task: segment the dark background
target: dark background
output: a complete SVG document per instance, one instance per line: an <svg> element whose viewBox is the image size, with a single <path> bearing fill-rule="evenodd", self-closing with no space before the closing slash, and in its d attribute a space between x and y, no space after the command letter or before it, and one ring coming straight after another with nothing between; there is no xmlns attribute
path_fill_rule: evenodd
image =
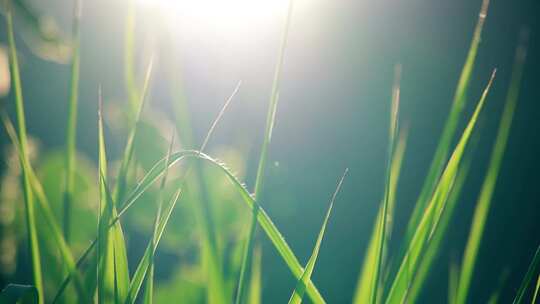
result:
<svg viewBox="0 0 540 304"><path fill-rule="evenodd" d="M307 261L335 184L345 167L351 168L330 221L313 279L329 303L343 303L351 300L383 190L390 92L394 63L401 63L403 67L400 122L409 124L409 139L398 190L395 236L392 246L396 248L422 184L450 106L454 90L468 49L481 1L443 1L415 0L403 1L339 0L335 1L316 1L310 6L299 6L294 15L284 65L280 99L270 152L270 162L280 164L270 168L262 203L301 261ZM527 60L516 113L480 250L471 287L470 303L484 303L497 286L503 271L510 271L501 293L501 304L510 302L540 241L540 188L539 93L540 47L539 2L534 0L513 1L492 0L484 30L463 121L469 116L494 67L499 70L481 117L478 141L471 170L444 244L444 250L430 276L422 298L423 303L446 302L449 259L461 259L479 189L484 177L508 86L513 57L521 27L528 27L531 33ZM244 81L241 90L211 142L210 155L218 147L243 143L249 147L246 183L252 189L281 28L279 22L277 28L250 35L250 41L207 40L179 37L177 41L169 41L166 35L156 37L160 46L172 47L182 63L185 93L190 104L196 140L200 142L211 120L238 80ZM96 156L96 88L101 82L105 93L119 99L125 98L123 79L123 61L124 1L85 1L82 25L82 53L78 147L92 158ZM63 147L69 76L68 66L40 60L19 42L28 129L32 136L39 138L43 150ZM282 303L288 299L294 280L270 243L264 241L263 290L265 303ZM72 3L52 0L44 11L57 17L61 24L68 24ZM157 105L167 108L166 98L162 98L159 63L152 93ZM151 25L151 18L138 18L138 34ZM13 98L11 94L2 101L14 115ZM5 21L1 20L0 41L5 42ZM0 144L4 147L9 142L3 133Z"/></svg>

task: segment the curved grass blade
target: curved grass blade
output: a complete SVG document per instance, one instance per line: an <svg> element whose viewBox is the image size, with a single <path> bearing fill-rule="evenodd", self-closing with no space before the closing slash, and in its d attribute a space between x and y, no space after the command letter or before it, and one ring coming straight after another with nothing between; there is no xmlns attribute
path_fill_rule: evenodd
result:
<svg viewBox="0 0 540 304"><path fill-rule="evenodd" d="M519 288L513 301L513 304L523 303L525 294L528 287L533 278L534 274L538 269L540 264L540 245L536 251L523 280ZM538 291L538 282L535 292L534 299ZM531 303L535 303L534 301Z"/></svg>
<svg viewBox="0 0 540 304"><path fill-rule="evenodd" d="M66 242L69 243L70 238L71 216L72 201L73 197L76 159L76 135L77 125L78 103L79 72L80 60L80 24L82 5L82 0L76 0L75 2L73 22L72 26L73 46L73 52L71 65L70 96L68 110L68 118L66 131L65 172L65 183L63 209L63 231Z"/></svg>
<svg viewBox="0 0 540 304"><path fill-rule="evenodd" d="M129 208L147 189L147 187L143 188L137 187L136 188L123 203L121 208L117 215L112 220L109 226L109 230L114 225L115 225L120 218ZM226 101L224 105L213 122L201 146L201 151L205 148L212 134L232 100L240 88L241 82L239 82L230 96ZM76 263L76 267L80 267L82 263L96 245L99 238L98 236L83 253ZM101 88L99 91L99 109L98 113L99 117L99 133L103 135L103 130L101 114L102 105ZM71 279L71 273L69 273L62 283L55 298L58 298L63 292ZM100 134L100 144L103 148L105 146L103 136ZM190 173L187 169L183 179ZM148 186L156 180L152 179L148 184ZM157 179L159 175L151 177ZM104 149L101 153L105 155ZM105 157L103 155L103 161L105 161Z"/></svg>
<svg viewBox="0 0 540 304"><path fill-rule="evenodd" d="M297 282L296 286L289 300L289 304L300 304L305 293L307 283L308 283L314 270L315 265L328 221L336 198L341 188L343 182L347 174L348 170L346 168L341 178L331 199L330 204L323 223L320 230L316 243L311 256L300 278Z"/></svg>
<svg viewBox="0 0 540 304"><path fill-rule="evenodd" d="M118 214L110 223L109 228L113 226L120 218L136 201L164 172L167 168L183 162L189 159L194 159L202 161L209 164L218 169L227 177L234 187L235 190L241 195L242 199L246 205L251 211L257 206L260 210L257 218L260 225L290 270L297 279L302 275L303 269L295 255L279 231L263 208L261 208L246 188L227 167L209 156L199 151L193 150L188 150L173 153L168 166L165 159L158 161L146 174L127 198L123 208L119 210ZM311 280L307 285L306 291L313 303L326 303ZM77 261L76 265L79 267L89 254L96 244L96 240L94 240ZM62 285L65 287L71 278L71 273L66 278Z"/></svg>
<svg viewBox="0 0 540 304"><path fill-rule="evenodd" d="M23 190L25 206L25 218L28 237L29 253L31 258L32 270L33 284L37 290L39 303L43 303L44 300L43 281L39 245L35 218L34 201L34 196L29 175L26 169L30 166L27 151L27 139L24 108L24 103L22 93L22 89L15 42L11 7L9 2L6 4L7 8L6 12L7 30L8 39L10 64L14 87L15 95L15 100L18 128L18 137L20 148L22 174Z"/></svg>
<svg viewBox="0 0 540 304"><path fill-rule="evenodd" d="M491 202L492 197L509 136L512 121L519 94L519 90L526 56L526 37L522 37L522 41L516 51L515 59L511 79L510 86L495 142L488 169L478 200L474 214L471 228L464 255L460 277L456 304L465 303L468 293L473 273L474 267Z"/></svg>
<svg viewBox="0 0 540 304"><path fill-rule="evenodd" d="M407 244L407 248L405 256L401 260L401 264L392 284L388 295L386 299L386 303L402 303L406 298L410 285L410 274L416 273L420 259L424 251L426 243L434 228L438 224L457 172L466 147L490 88L496 72L494 70L490 79L477 105L475 110L460 139L445 169L423 216L412 238Z"/></svg>
<svg viewBox="0 0 540 304"><path fill-rule="evenodd" d="M410 239L413 235L424 213L436 186L449 154L452 142L458 126L460 116L466 102L468 89L473 71L483 28L487 15L490 0L483 0L477 22L474 31L473 36L465 62L460 75L450 111L445 124L437 147L427 175L407 227L405 238L405 244L409 243Z"/></svg>
<svg viewBox="0 0 540 304"><path fill-rule="evenodd" d="M206 227L206 231L205 235L207 240L206 246L207 246L213 249L206 253L204 258L208 259L208 263L210 263L210 275L212 280L210 284L213 288L209 288L209 292L215 294L216 300L214 301L220 302L227 301L225 294L219 294L216 290L224 290L224 284L222 278L220 263L216 254L214 237L209 234L214 231L209 226L209 221L204 220L203 226ZM200 151L203 151L208 143L217 125L223 116L231 102L238 92L242 82L240 80L237 85L223 106L211 125L200 147ZM147 272L149 271L150 275L147 279L147 287L146 292L151 294L152 285L151 280L153 269L153 264L148 265L141 265L137 269L136 275L142 280ZM130 284L130 292L126 303L134 301L139 291L140 287L139 283ZM167 160L170 160L170 153L172 153L173 141L171 139L171 144L168 151ZM161 189L163 189L168 169L166 169L161 185ZM160 212L158 207L158 213L155 224L157 224L160 218ZM185 183L185 177L191 172L187 169L183 179ZM198 175L199 176L202 171L199 167L196 167ZM152 296L148 295L145 299L145 300ZM154 250L151 250L152 258ZM141 259L141 263L143 263L144 259ZM201 180L201 184L205 181ZM157 229L157 225L153 228ZM156 245L151 247L157 247L157 243ZM154 239L156 235L154 232ZM151 268L148 270L148 266ZM141 274L138 273L140 270Z"/></svg>
<svg viewBox="0 0 540 304"><path fill-rule="evenodd" d="M268 149L271 139L279 97L279 88L284 57L293 10L294 0L289 0L288 12L286 18L284 31L282 37L278 58L275 69L266 123L265 132L258 165L254 191L255 197L260 198L263 188L267 158L268 158ZM254 209L251 216L250 225L248 229L248 234L242 259L235 303L238 304L243 303L244 291L245 285L248 280L247 275L248 271L247 269L253 253L256 225L258 209Z"/></svg>

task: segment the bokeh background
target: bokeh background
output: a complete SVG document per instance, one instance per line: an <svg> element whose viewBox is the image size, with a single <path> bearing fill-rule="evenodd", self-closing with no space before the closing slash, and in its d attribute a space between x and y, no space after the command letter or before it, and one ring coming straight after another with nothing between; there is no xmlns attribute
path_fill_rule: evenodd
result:
<svg viewBox="0 0 540 304"><path fill-rule="evenodd" d="M446 117L471 38L481 1L298 0L295 6L284 63L279 102L271 147L267 184L260 201L302 262L308 259L334 187L345 166L351 169L334 208L313 279L329 303L350 302L383 191L388 119L394 64L403 65L400 123L409 127L409 139L398 189L394 234L391 249L396 249L426 173ZM226 21L236 16L221 16L210 21L204 18L164 17L157 7L142 3L136 5L135 60L139 80L152 50L156 51L156 68L144 121L149 122L137 149L143 167L162 157L167 146L165 141L175 120L173 103L185 97L193 130L193 143L200 144L209 125L240 79L243 85L211 139L207 153L225 161L252 190L264 128L265 119L284 18L283 12L257 19ZM539 79L540 61L540 2L533 0L492 0L477 60L465 115L469 116L493 68L499 69L482 116L471 170L444 245L422 297L422 303L438 303L446 300L449 261L461 259L478 191L483 180L509 82L512 61L522 26L531 30L526 67L511 134L486 227L471 290L471 303L484 303L504 275L501 303L510 302L540 241L540 160ZM126 0L83 0L81 46L80 106L78 132L79 164L90 172L80 176L81 197L92 207L97 152L97 87L102 84L105 104L109 158L119 159L125 139L126 102L125 63ZM23 30L17 32L28 127L36 150L35 162L43 176L62 176L61 152L64 144L69 86L69 65L38 56L22 38ZM197 260L197 237L188 206L177 211L166 240L158 255L158 278L162 284L162 294L173 291L175 279ZM261 234L263 253L263 298L267 304L287 301L296 281L266 238ZM11 281L24 282L30 279L25 243L17 224L5 224L1 230L2 244L15 245L11 264L2 264L0 287ZM208 173L225 195L215 194L216 216L228 241L240 238L234 232L246 229L247 215L223 182ZM128 232L128 248L134 264L144 249L151 222L144 207L134 210L123 223ZM50 17L58 25L60 33L69 36L73 1L49 0L27 0L28 5L38 14ZM19 203L8 179L15 163L5 131L0 137L3 219ZM15 114L11 92L0 101L10 114ZM82 221L80 231L81 250L91 232ZM0 19L0 43L6 47L5 18ZM50 196L59 195L60 186L52 182ZM4 258L10 250L2 248Z"/></svg>

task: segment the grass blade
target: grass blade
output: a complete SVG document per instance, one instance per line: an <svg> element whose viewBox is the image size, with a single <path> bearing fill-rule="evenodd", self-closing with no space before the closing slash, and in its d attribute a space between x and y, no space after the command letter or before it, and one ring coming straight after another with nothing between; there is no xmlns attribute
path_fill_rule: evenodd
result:
<svg viewBox="0 0 540 304"><path fill-rule="evenodd" d="M471 228L464 255L460 277L456 304L465 303L468 293L471 279L482 236L497 178L504 154L510 131L512 121L519 94L519 89L523 71L526 54L526 42L522 41L516 51L515 59L511 79L510 86L495 142L486 176L478 199L477 206L475 210Z"/></svg>
<svg viewBox="0 0 540 304"><path fill-rule="evenodd" d="M117 181L114 193L114 198L115 202L121 202L127 185L127 178L128 172L134 152L134 144L139 126L143 109L147 98L153 67L153 57L152 57L147 67L142 91L134 123L132 125L129 131L123 156L118 174Z"/></svg>
<svg viewBox="0 0 540 304"><path fill-rule="evenodd" d="M528 287L533 278L535 272L538 268L540 264L540 245L536 251L523 280L519 288L513 301L513 304L523 303L525 294ZM538 282L535 292L534 299L538 291ZM535 303L534 301L531 303Z"/></svg>
<svg viewBox="0 0 540 304"><path fill-rule="evenodd" d="M289 4L277 62L275 68L271 94L268 108L265 132L258 165L254 191L256 198L260 198L263 188L268 151L269 146L271 141L271 137L279 98L279 88L284 57L286 47L288 38L288 34L292 17L294 0L289 0ZM248 229L248 234L242 259L235 304L239 304L243 302L244 290L247 280L247 269L253 253L256 225L258 209L257 208L252 211L250 225Z"/></svg>
<svg viewBox="0 0 540 304"><path fill-rule="evenodd" d="M216 231L214 224L214 218L211 208L208 187L200 163L194 163L194 177L197 182L189 185L194 187L199 195L199 204L194 208L196 217L202 231L202 256L203 264L207 267L208 275L208 285L206 289L207 299L208 303L226 303L230 302L231 297L226 287L223 271L223 266L217 242ZM199 151L204 151L208 142L216 127L231 102L238 92L242 82L240 80L214 120L201 145ZM189 171L186 176L190 173Z"/></svg>
<svg viewBox="0 0 540 304"><path fill-rule="evenodd" d="M258 204L246 188L227 167L202 152L194 150L186 150L184 151L176 152L172 154L168 166L165 159L158 161L146 174L140 181L132 192L128 195L123 208L119 211L117 216L111 221L109 228L113 226L120 218L136 201L164 172L167 168L178 164L190 159L202 161L220 170L229 180L237 192L241 195L242 199L248 208L252 211ZM290 270L297 279L301 277L303 269L295 255L271 219L267 214L264 209L258 206L260 211L257 218L260 225ZM306 291L313 303L326 303L313 283L310 281L307 285ZM77 261L76 265L79 267L96 245L97 240L94 240ZM65 280L64 285L71 279L71 273Z"/></svg>
<svg viewBox="0 0 540 304"><path fill-rule="evenodd" d="M147 247L147 251L149 254L147 265L139 265L134 276L142 280L146 275L145 296L143 302L144 303L152 304L153 291L154 269L154 257L158 242L157 240L159 231L163 201L163 193L167 178L168 167L163 175L158 194L157 204L158 204L151 240ZM139 283L130 284L130 286L126 303L131 303L135 301L140 287ZM170 158L174 142L174 133L172 134L166 160L167 160L167 164L170 163ZM146 260L144 255L140 263L142 263ZM142 275L138 273L142 271ZM166 222L163 225L165 228Z"/></svg>
<svg viewBox="0 0 540 304"><path fill-rule="evenodd" d="M357 284L353 301L354 304L368 303L370 300L370 295L372 288L374 267L376 267L375 258L375 242L380 223L380 218L382 215L382 207L383 203L381 200L381 207L378 213L375 226L364 258L362 269ZM395 195L406 145L407 135L407 128L403 128L400 132L399 139L396 145L392 161L392 168L389 193L390 193L389 197L387 217L388 233L386 234L390 236L392 219L390 218L394 215Z"/></svg>
<svg viewBox="0 0 540 304"><path fill-rule="evenodd" d="M318 237L311 256L300 278L297 282L296 286L290 299L288 304L300 304L304 295L306 289L306 285L309 281L313 272L320 248L325 231L333 206L336 197L340 190L345 177L349 169L346 169L343 174L338 184L330 202L330 204L323 223L320 230Z"/></svg>
<svg viewBox="0 0 540 304"><path fill-rule="evenodd" d="M45 223L50 231L47 235L53 239L60 253L63 265L65 265L69 273L74 272L75 274L75 286L80 295L80 299L82 302L89 301L90 298L83 287L81 275L77 270L76 272L74 259L71 251L64 238L60 228L58 225L42 186L33 169L33 168L26 163L24 163L25 169L28 173L32 188L36 196L40 213L43 217ZM13 145L16 149L19 159L23 159L23 155L20 148L20 144L17 138L17 135L12 123L5 112L1 112L2 120L5 129Z"/></svg>
<svg viewBox="0 0 540 304"><path fill-rule="evenodd" d="M170 217L179 198L181 191L182 190L178 189L173 196L170 202L164 212L163 216L159 220L154 237L155 243L150 242L147 247L143 256L141 259L133 276L133 278L130 284L129 291L126 303L132 303L134 302L141 287L146 274L150 266L152 257L153 256L161 238Z"/></svg>
<svg viewBox="0 0 540 304"><path fill-rule="evenodd" d="M410 289L407 296L407 300L411 303L416 303L417 299L424 284L429 274L429 272L440 250L440 247L449 224L452 217L464 184L469 171L472 156L469 154L464 157L463 163L459 169L457 175L452 183L451 191L445 203L445 206L438 223L429 237L422 258L419 263L418 269L414 275ZM455 303L455 299L457 290L457 284L459 277L459 268L457 263L452 263L450 270L451 285L449 289L449 303Z"/></svg>
<svg viewBox="0 0 540 304"><path fill-rule="evenodd" d="M262 250L259 244L254 249L252 263L251 268L250 283L247 303L252 304L258 304L262 303L261 294L261 290L262 262Z"/></svg>
<svg viewBox="0 0 540 304"><path fill-rule="evenodd" d="M117 214L115 204L111 194L110 194L106 179L107 165L105 146L105 141L103 133L102 106L101 92L100 95L100 105L98 126L99 156L99 165L100 213L98 236L99 241L98 248L98 287L98 302L112 302L118 303L126 299L129 283L129 272L127 264L127 256L122 229L119 222L114 223L111 230L109 232L109 223L111 219L115 218Z"/></svg>
<svg viewBox="0 0 540 304"><path fill-rule="evenodd" d="M386 232L389 205L391 180L392 159L394 152L394 147L398 123L400 84L399 85L401 69L399 65L397 65L395 70L394 83L392 94L389 131L389 142L387 156L386 176L383 203L381 211L381 217L379 217L380 222L376 224L378 228L374 244L375 248L374 263L375 267L372 277L371 289L369 299L369 303L375 303L377 300L377 293L379 289L380 280L380 276L383 266Z"/></svg>
<svg viewBox="0 0 540 304"><path fill-rule="evenodd" d="M80 24L82 4L81 0L76 0L75 2L73 22L72 26L73 44L73 55L71 65L70 96L68 110L68 118L66 131L65 172L65 180L64 199L63 214L64 218L63 229L64 237L69 244L70 237L71 217L72 200L74 189L74 185L76 157L76 138L78 106L79 69L80 63Z"/></svg>
<svg viewBox="0 0 540 304"><path fill-rule="evenodd" d="M155 254L155 248L157 248L157 244L156 235L158 232L159 220L161 217L163 201L163 196L164 188L166 183L168 170L164 173L160 187L158 199L158 209L156 215L151 242L153 250L151 251L150 264L146 281L147 283L145 289L145 297L143 302L146 304L151 304L153 301L153 290ZM175 135L173 131L173 135L171 137L170 144L167 155L167 163L171 162L170 161L170 157L174 144L174 137Z"/></svg>
<svg viewBox="0 0 540 304"><path fill-rule="evenodd" d="M27 151L27 139L25 119L24 106L17 54L13 26L12 13L9 1L8 1L6 14L8 42L9 46L9 56L14 88L18 128L18 137L20 148L23 188L25 207L25 216L29 247L29 252L31 259L32 268L33 284L37 290L39 303L43 303L44 299L43 282L39 246L36 226L34 204L34 198L29 174L26 169L30 166Z"/></svg>
<svg viewBox="0 0 540 304"><path fill-rule="evenodd" d="M536 285L533 297L531 304L535 304L537 299L538 294L540 289L540 273L538 276Z"/></svg>
<svg viewBox="0 0 540 304"><path fill-rule="evenodd" d="M490 79L477 105L475 110L460 139L445 169L423 216L411 240L407 243L405 256L401 260L401 264L392 284L388 295L386 299L386 303L402 303L407 295L410 285L410 274L416 273L417 267L424 250L426 242L439 221L446 202L454 181L466 147L488 93L495 75L494 70Z"/></svg>
<svg viewBox="0 0 540 304"><path fill-rule="evenodd" d="M449 154L452 141L456 132L460 116L466 102L468 89L473 71L483 28L487 15L490 0L483 0L477 22L474 31L473 36L465 62L460 75L450 111L448 116L431 164L423 186L418 199L416 203L406 231L405 243L408 243L420 221L423 214L436 186Z"/></svg>

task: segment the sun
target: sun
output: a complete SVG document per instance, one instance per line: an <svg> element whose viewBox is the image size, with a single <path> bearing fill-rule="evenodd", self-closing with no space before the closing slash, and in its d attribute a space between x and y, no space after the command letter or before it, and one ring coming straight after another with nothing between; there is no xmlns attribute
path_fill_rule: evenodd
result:
<svg viewBox="0 0 540 304"><path fill-rule="evenodd" d="M142 8L157 11L166 21L174 26L187 25L194 28L203 29L241 31L246 28L266 28L270 26L274 26L282 21L280 17L286 13L290 0L137 0Z"/></svg>

